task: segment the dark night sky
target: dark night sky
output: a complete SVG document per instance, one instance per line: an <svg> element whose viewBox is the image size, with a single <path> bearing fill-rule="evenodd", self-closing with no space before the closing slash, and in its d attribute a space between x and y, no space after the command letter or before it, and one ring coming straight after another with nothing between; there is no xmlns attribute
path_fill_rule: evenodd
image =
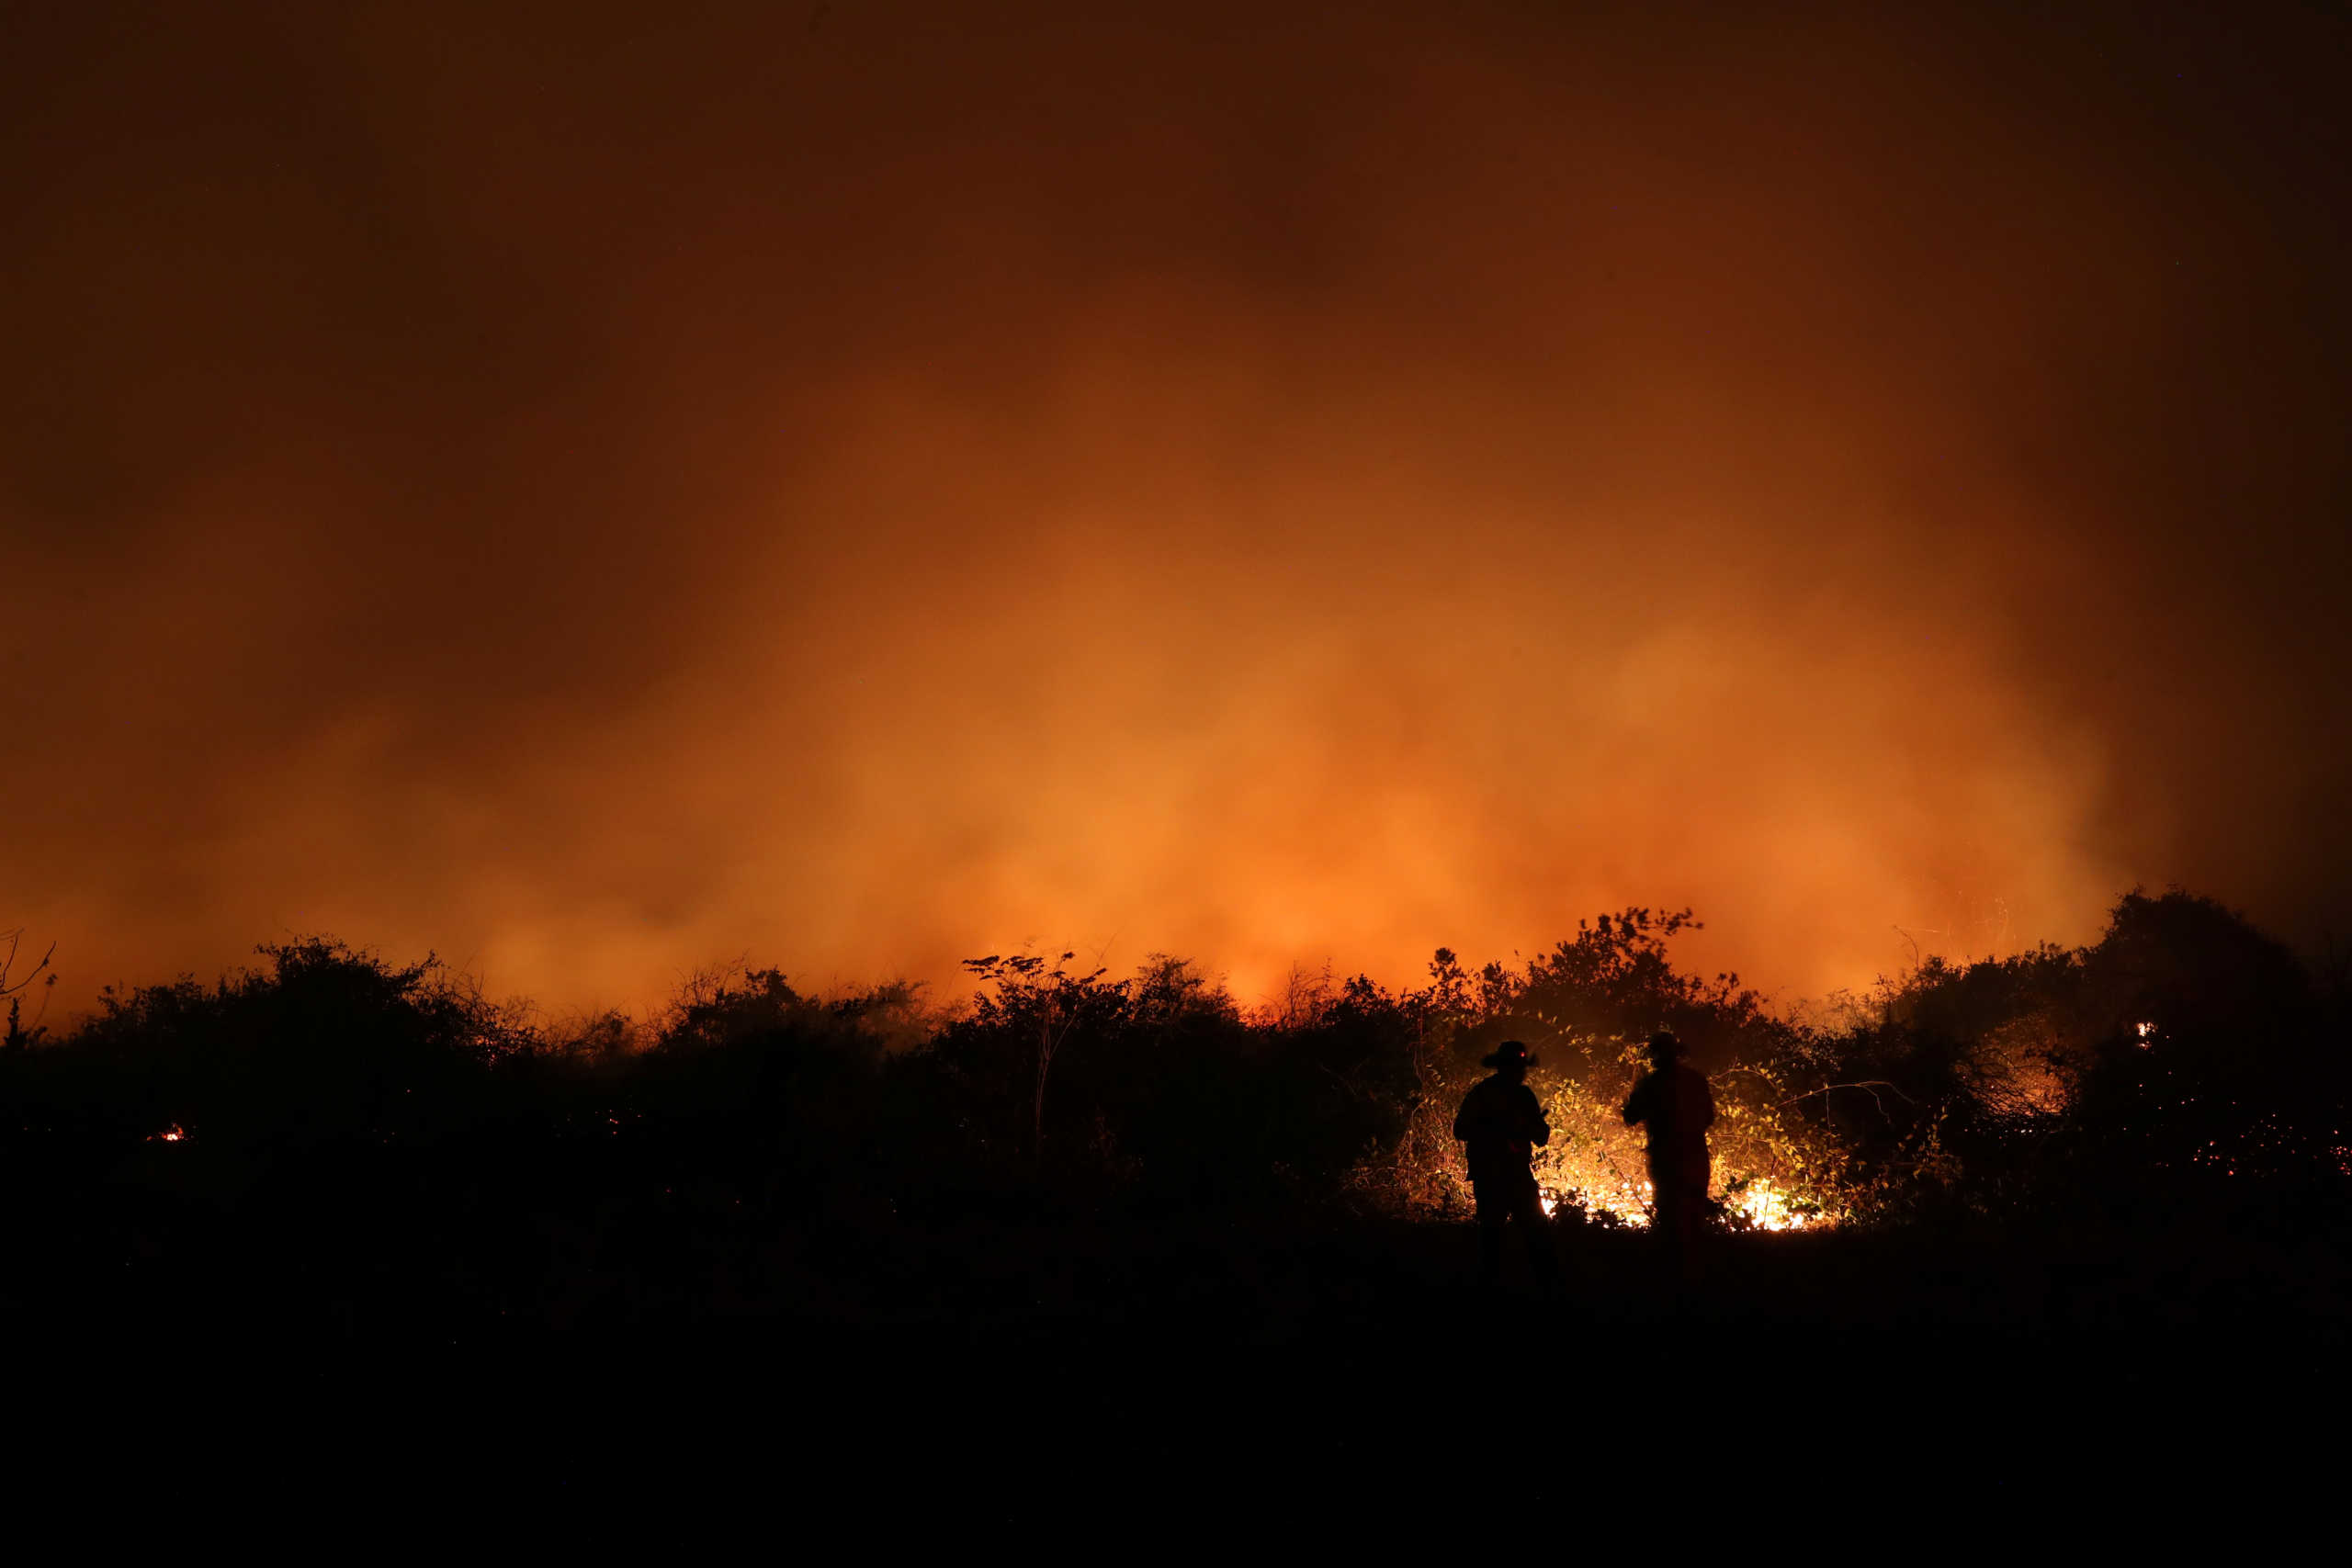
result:
<svg viewBox="0 0 2352 1568"><path fill-rule="evenodd" d="M1954 952L2087 936L2132 883L2211 890L2301 942L2351 928L2346 632L2352 25L2321 6L1859 7L959 6L12 6L1 19L0 564L8 589L5 921L58 941L67 995L233 962L255 942L325 929L407 955L429 946L557 1005L652 999L690 966L746 953L810 980L920 974L1025 941L1193 954L1254 997L1294 958L1409 979L1439 942L1480 958L1545 944L1613 903L1696 904L1703 952L1791 996L1893 968L1905 930Z"/></svg>

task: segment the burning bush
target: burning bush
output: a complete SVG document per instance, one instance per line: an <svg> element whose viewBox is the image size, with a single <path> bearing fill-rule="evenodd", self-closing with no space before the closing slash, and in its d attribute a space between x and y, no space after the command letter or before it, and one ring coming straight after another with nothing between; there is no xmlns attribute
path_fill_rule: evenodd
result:
<svg viewBox="0 0 2352 1568"><path fill-rule="evenodd" d="M1736 1065L1709 1077L1718 1110L1709 1138L1713 1159L1712 1195L1731 1228L1781 1231L1832 1225L1880 1209L1887 1196L1883 1184L1857 1167L1850 1151L1823 1120L1803 1114L1804 1094L1789 1095L1783 1077L1768 1067ZM1621 1109L1647 1064L1641 1036L1576 1034L1560 1030L1540 1044L1541 1065L1529 1075L1553 1130L1549 1145L1536 1151L1536 1176L1547 1210L1567 1222L1633 1227L1647 1225L1651 1199L1643 1133L1623 1123ZM1471 1194L1459 1145L1451 1138L1452 1111L1479 1076L1476 1071L1436 1065L1453 1055L1443 1025L1406 1134L1389 1156L1368 1160L1357 1172L1357 1186L1391 1208L1425 1217L1457 1217L1469 1212Z"/></svg>
<svg viewBox="0 0 2352 1568"><path fill-rule="evenodd" d="M1732 974L1706 980L1677 972L1666 953L1670 938L1699 926L1687 911L1660 914L1638 907L1580 924L1577 935L1519 971L1490 963L1473 981L1446 949L1433 958L1430 986L1396 1001L1416 1024L1415 1078L1404 1135L1358 1166L1351 1185L1386 1208L1431 1218L1466 1213L1471 1199L1460 1150L1450 1136L1453 1111L1480 1074L1475 1064L1491 1043L1509 1036L1524 1041L1543 1061L1529 1077L1554 1130L1550 1145L1537 1152L1536 1175L1549 1210L1573 1220L1611 1226L1647 1224L1650 1201L1644 1134L1623 1123L1621 1109L1647 1064L1642 1042L1661 1026L1680 1035L1709 1078L1718 1112L1710 1133L1713 1199L1733 1229L1796 1230L1897 1214L1922 1192L1948 1188L1956 1171L1943 1135L1951 1097L1916 1094L1882 1071L1841 1038L1774 1015Z"/></svg>

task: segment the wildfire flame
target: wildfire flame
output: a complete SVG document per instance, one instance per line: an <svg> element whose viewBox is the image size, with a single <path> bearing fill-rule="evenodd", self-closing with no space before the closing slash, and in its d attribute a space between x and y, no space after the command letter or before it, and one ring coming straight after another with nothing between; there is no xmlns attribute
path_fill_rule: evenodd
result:
<svg viewBox="0 0 2352 1568"><path fill-rule="evenodd" d="M1827 1215L1807 1211L1802 1202L1768 1180L1757 1178L1736 1190L1725 1190L1717 1199L1727 1215L1739 1216L1750 1229L1788 1232L1824 1227L1834 1223ZM1645 1229L1650 1223L1651 1183L1619 1182L1614 1192L1541 1191L1538 1198L1546 1217L1553 1217L1563 1204L1576 1204L1593 1213L1608 1213L1618 1225Z"/></svg>
<svg viewBox="0 0 2352 1568"><path fill-rule="evenodd" d="M1785 1107L1808 1098L1752 1069L1734 1068L1713 1080L1719 1114L1708 1137L1711 1169L1710 1197L1733 1231L1814 1231L1837 1227L1850 1217L1849 1202L1834 1173L1839 1156L1835 1137ZM1647 1156L1641 1131L1623 1120L1621 1101L1647 1058L1641 1043L1611 1039L1598 1042L1587 1075L1559 1078L1540 1096L1550 1135L1530 1154L1541 1210L1548 1217L1589 1220L1604 1227L1641 1229L1652 1224L1655 1197L1646 1175ZM1464 1212L1473 1196L1464 1168L1451 1158L1456 1147L1440 1135L1416 1146L1438 1145L1427 1201L1431 1208L1449 1214Z"/></svg>
<svg viewBox="0 0 2352 1568"><path fill-rule="evenodd" d="M1754 1228L1770 1231L1793 1231L1817 1227L1826 1222L1821 1214L1803 1213L1795 1201L1773 1184L1761 1179L1751 1181L1737 1192L1726 1194L1725 1208L1745 1217Z"/></svg>
<svg viewBox="0 0 2352 1568"><path fill-rule="evenodd" d="M187 1135L181 1126L175 1123L159 1133L152 1135L148 1141L175 1142L186 1141Z"/></svg>

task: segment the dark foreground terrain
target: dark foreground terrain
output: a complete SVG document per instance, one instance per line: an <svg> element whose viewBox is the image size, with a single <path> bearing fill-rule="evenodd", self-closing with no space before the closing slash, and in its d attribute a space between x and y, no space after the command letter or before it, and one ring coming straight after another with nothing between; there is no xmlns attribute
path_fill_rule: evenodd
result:
<svg viewBox="0 0 2352 1568"><path fill-rule="evenodd" d="M1717 1236L1688 1287L1672 1282L1638 1233L1562 1229L1569 1283L1556 1301L1532 1290L1516 1255L1499 1292L1474 1286L1470 1231L1333 1213L1272 1220L1062 1210L807 1224L727 1191L571 1187L552 1169L535 1200L398 1162L236 1186L196 1143L147 1145L68 1191L20 1164L10 1188L8 1270L0 1308L18 1413L38 1426L93 1427L105 1451L197 1463L192 1436L259 1426L284 1463L325 1463L346 1483L385 1460L552 1498L640 1489L654 1473L759 1476L811 1506L886 1510L889 1530L1012 1538L1109 1520L1175 1529L1249 1509L1426 1522L1500 1488L1527 1505L1656 1496L1736 1513L1830 1506L1842 1518L1964 1494L1972 1518L2178 1487L2196 1507L2339 1471L2352 1276L2337 1214L2279 1204L2105 1216L2098 1227L1953 1227Z"/></svg>
<svg viewBox="0 0 2352 1568"><path fill-rule="evenodd" d="M1023 956L978 959L970 1004L931 1015L905 986L820 998L763 970L697 980L660 1017L552 1029L425 963L402 968L324 939L264 949L264 967L117 993L56 1040L12 1013L0 1049L0 1388L13 1438L44 1464L0 1469L28 1498L51 1471L107 1494L92 1518L154 1518L157 1476L239 1503L241 1528L331 1506L334 1532L288 1540L309 1555L468 1507L527 1515L526 1547L650 1512L673 1554L744 1515L763 1555L1030 1551L1051 1540L1097 1556L1154 1555L1193 1535L1223 1552L1397 1553L1433 1527L1446 1555L1622 1549L1678 1557L1702 1533L1744 1554L1938 1555L1972 1530L2006 1553L2203 1548L2202 1529L2236 1560L2290 1531L2324 1546L2344 1476L2352 1234L2352 992L2206 899L2132 895L2098 946L1922 969L1827 1025L1778 1019L1732 981L1682 977L1666 959L1682 916L1602 918L1524 970L1468 970L1441 950L1425 987L1395 994L1361 978L1256 1016L1171 959L1119 980ZM1540 1294L1518 1254L1500 1290L1476 1287L1451 1117L1501 1042L1537 1040L1558 1145L1590 1152L1621 1136L1627 1046L1663 1021L1713 1077L1713 1154L1726 1188L1757 1176L1862 1221L1822 1232L1716 1234L1686 1281L1635 1231L1559 1223L1566 1287Z"/></svg>

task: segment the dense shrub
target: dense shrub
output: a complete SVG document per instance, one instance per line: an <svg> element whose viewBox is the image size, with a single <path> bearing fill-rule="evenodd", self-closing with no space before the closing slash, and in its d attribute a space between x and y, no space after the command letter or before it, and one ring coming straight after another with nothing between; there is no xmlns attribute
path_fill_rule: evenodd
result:
<svg viewBox="0 0 2352 1568"><path fill-rule="evenodd" d="M325 1170L322 1150L373 1151L372 1161L438 1148L445 1178L460 1185L590 1179L667 1193L682 1181L775 1219L871 1226L1036 1202L1227 1213L1341 1201L1430 1216L1463 1212L1467 1195L1450 1118L1498 1040L1523 1039L1544 1060L1532 1079L1558 1131L1538 1173L1556 1202L1595 1223L1641 1222L1643 1156L1618 1115L1652 1030L1673 1029L1713 1081L1721 1114L1713 1134L1718 1194L1733 1224L1796 1224L2174 1193L2199 1183L2341 1182L2346 1162L2346 1007L2342 984L2317 985L2289 952L2209 899L2131 894L2098 944L1955 964L1937 959L1807 1021L1778 1014L1731 975L1702 980L1675 969L1669 949L1690 915L1633 908L1594 919L1521 969L1490 963L1474 974L1440 949L1421 987L1396 993L1366 978L1299 977L1283 1004L1250 1015L1184 961L1159 954L1125 977L1029 954L971 960L975 995L942 1009L907 984L817 998L769 968L703 976L643 1024L611 1013L560 1025L486 998L431 959L406 967L324 938L264 948L261 965L205 985L192 979L106 994L96 1015L49 1041L23 1033L0 1056L0 1137L118 1149L169 1135L235 1154L254 1169Z"/></svg>

